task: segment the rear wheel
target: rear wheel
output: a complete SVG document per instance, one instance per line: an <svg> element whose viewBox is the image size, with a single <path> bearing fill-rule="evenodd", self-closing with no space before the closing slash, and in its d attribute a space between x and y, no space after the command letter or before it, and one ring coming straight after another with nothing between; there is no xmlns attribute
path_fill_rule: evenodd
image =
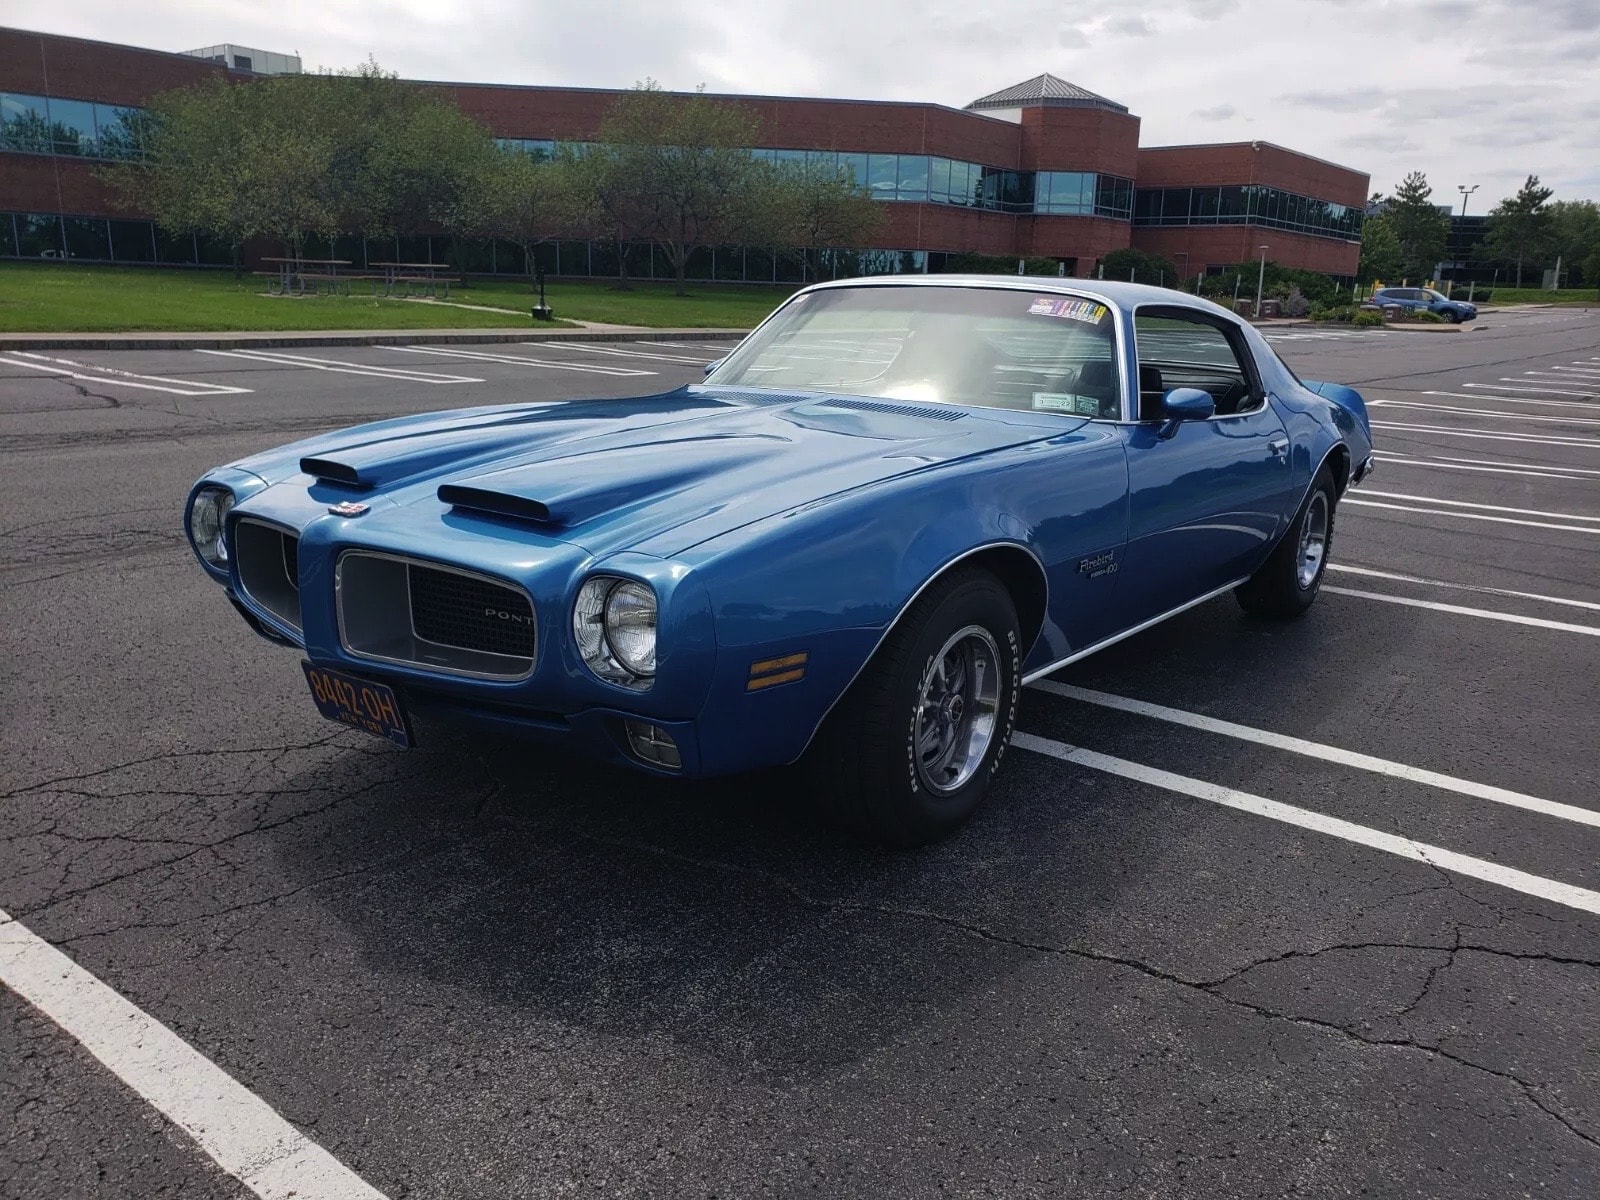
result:
<svg viewBox="0 0 1600 1200"><path fill-rule="evenodd" d="M1324 465L1318 473L1304 503L1268 560L1248 581L1235 589L1235 595L1242 608L1253 615L1280 619L1298 616L1309 609L1319 591L1332 542L1337 491L1331 471Z"/></svg>
<svg viewBox="0 0 1600 1200"><path fill-rule="evenodd" d="M1021 682L1021 637L1015 607L1006 589L989 572L973 569L956 571L930 587L900 619L849 692L830 715L809 756L812 773L841 821L869 840L902 848L928 843L953 831L976 810L1003 755L1013 729Z"/></svg>

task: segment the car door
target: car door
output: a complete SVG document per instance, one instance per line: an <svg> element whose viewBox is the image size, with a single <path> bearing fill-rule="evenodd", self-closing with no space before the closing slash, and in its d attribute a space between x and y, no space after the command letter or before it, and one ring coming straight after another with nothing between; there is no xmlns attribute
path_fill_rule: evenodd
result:
<svg viewBox="0 0 1600 1200"><path fill-rule="evenodd" d="M1289 437L1267 394L1243 336L1226 318L1180 307L1146 306L1136 310L1134 323L1140 382L1140 420L1126 427L1129 480L1129 535L1118 592L1126 625L1137 624L1249 575L1263 560L1278 536L1293 498ZM1162 395L1178 387L1197 387L1212 395L1217 410L1210 419L1168 422L1161 412Z"/></svg>

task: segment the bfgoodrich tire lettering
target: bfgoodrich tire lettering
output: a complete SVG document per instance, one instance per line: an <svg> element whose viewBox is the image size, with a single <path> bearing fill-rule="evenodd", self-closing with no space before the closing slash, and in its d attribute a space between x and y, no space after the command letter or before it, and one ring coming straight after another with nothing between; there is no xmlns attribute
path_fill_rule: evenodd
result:
<svg viewBox="0 0 1600 1200"><path fill-rule="evenodd" d="M960 569L934 583L904 614L829 719L809 754L810 772L837 816L862 837L895 847L910 847L941 838L963 823L977 807L1001 762L1014 725L1021 685L1021 635L1014 604L1002 584L985 570Z"/></svg>
<svg viewBox="0 0 1600 1200"><path fill-rule="evenodd" d="M1337 493L1332 474L1326 465L1320 468L1306 498L1268 560L1248 581L1234 590L1241 608L1252 615L1281 619L1299 616L1309 608L1318 594L1332 546Z"/></svg>

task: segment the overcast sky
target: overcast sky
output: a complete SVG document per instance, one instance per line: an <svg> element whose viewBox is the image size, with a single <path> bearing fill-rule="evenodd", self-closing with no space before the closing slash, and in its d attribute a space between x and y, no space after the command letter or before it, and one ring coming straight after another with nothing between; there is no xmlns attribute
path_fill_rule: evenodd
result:
<svg viewBox="0 0 1600 1200"><path fill-rule="evenodd" d="M408 78L623 88L649 76L672 88L933 101L958 107L981 95L1047 70L1124 104L1142 119L1142 145L1265 139L1361 169L1386 193L1411 168L1425 171L1440 203L1459 202L1458 185L1481 184L1468 210L1481 213L1535 172L1563 198L1600 198L1600 0L1104 0L1096 5L1039 0L502 0L6 0L0 22L30 28L174 51L225 42L301 54L307 68L351 66L369 57Z"/></svg>

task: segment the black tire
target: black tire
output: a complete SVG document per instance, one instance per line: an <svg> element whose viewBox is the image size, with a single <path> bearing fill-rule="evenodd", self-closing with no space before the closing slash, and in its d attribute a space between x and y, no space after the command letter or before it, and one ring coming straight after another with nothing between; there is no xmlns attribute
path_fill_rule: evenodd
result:
<svg viewBox="0 0 1600 1200"><path fill-rule="evenodd" d="M862 838L902 850L937 840L962 825L978 807L1010 739L1020 696L1022 644L1016 608L1004 586L986 570L957 569L928 588L899 620L851 688L829 716L807 756L810 776L838 819ZM958 659L966 648L981 651L965 661L963 678L982 688L993 687L992 712L987 741L979 753L973 740L961 761L975 761L931 785L927 759L919 762L918 733L938 739L933 727L948 719L952 704L924 706L924 697L955 659L940 655L954 640ZM987 702L972 711L989 711Z"/></svg>
<svg viewBox="0 0 1600 1200"><path fill-rule="evenodd" d="M1248 581L1235 589L1235 597L1246 612L1259 617L1282 619L1297 617L1309 609L1318 594L1332 546L1337 499L1337 491L1331 471L1324 465L1319 471L1305 500L1269 558ZM1313 570L1302 570L1308 564L1307 553L1321 526L1321 549Z"/></svg>

